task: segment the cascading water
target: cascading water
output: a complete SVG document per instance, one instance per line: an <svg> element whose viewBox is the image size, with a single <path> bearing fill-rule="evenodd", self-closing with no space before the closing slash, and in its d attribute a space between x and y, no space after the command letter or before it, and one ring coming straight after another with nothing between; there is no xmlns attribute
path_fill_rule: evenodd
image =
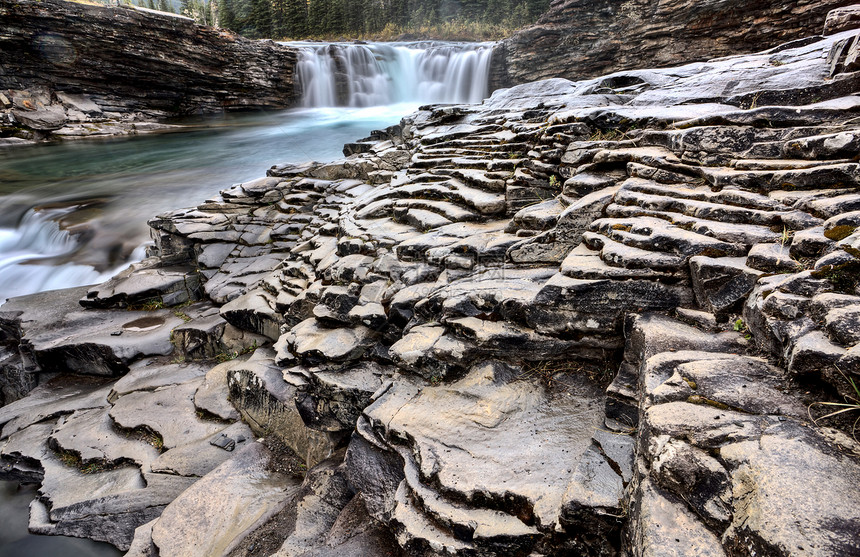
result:
<svg viewBox="0 0 860 557"><path fill-rule="evenodd" d="M71 211L59 209L49 210L28 210L17 228L0 228L0 303L16 295L65 287L69 285L93 283L109 278L112 273L100 273L90 266L64 261L58 262L49 260L56 259L63 259L73 253L78 246L78 242L66 231L60 229L57 220Z"/></svg>
<svg viewBox="0 0 860 557"><path fill-rule="evenodd" d="M411 102L426 103L479 103L487 96L492 44L444 44L422 43L386 44L329 44L322 46L305 43L290 43L301 50L298 74L303 90L302 104L306 107L330 107L334 106L365 107Z"/></svg>
<svg viewBox="0 0 860 557"><path fill-rule="evenodd" d="M395 123L422 104L481 102L487 95L492 44L415 43L339 44L290 43L302 52L297 72L304 91L302 107L280 112L234 115L206 122L202 129L184 133L101 142L75 142L0 151L0 301L18 295L105 281L115 269L141 257L141 248L128 258L132 247L147 240L146 219L165 210L196 204L229 184L261 176L271 164L338 158L343 144ZM79 200L99 200L99 210L70 215ZM70 234L57 224L64 219L78 223L85 234Z"/></svg>

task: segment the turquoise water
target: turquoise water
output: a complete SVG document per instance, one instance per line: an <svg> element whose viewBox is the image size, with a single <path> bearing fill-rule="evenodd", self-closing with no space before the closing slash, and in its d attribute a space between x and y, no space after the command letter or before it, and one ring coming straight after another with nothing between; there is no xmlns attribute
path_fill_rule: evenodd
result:
<svg viewBox="0 0 860 557"><path fill-rule="evenodd" d="M401 117L417 109L416 103L364 108L311 108L226 116L195 121L190 132L138 136L124 139L76 141L0 150L0 301L18 295L103 281L133 260L142 257L141 244L149 240L146 220L164 211L196 205L235 183L264 176L267 169L275 164L313 160L328 161L342 157L342 145L368 135L370 131L398 123Z"/></svg>

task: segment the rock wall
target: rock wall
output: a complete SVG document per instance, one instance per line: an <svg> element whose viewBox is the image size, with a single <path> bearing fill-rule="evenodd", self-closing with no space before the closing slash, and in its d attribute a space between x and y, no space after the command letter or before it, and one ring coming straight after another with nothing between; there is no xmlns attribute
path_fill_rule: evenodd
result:
<svg viewBox="0 0 860 557"><path fill-rule="evenodd" d="M494 53L490 90L548 78L584 79L619 70L650 67L664 67L739 53L752 52L819 32L829 10L850 4L851 0L765 0L754 2L739 0L667 0L556 0L537 24L519 32L499 45Z"/></svg>
<svg viewBox="0 0 860 557"><path fill-rule="evenodd" d="M156 116L214 112L224 110L287 107L295 100L294 77L296 55L293 50L270 41L253 41L211 28L197 25L189 18L128 7L105 7L55 0L0 0L0 89L20 90L38 88L73 94L87 94L102 111L124 113L139 111Z"/></svg>

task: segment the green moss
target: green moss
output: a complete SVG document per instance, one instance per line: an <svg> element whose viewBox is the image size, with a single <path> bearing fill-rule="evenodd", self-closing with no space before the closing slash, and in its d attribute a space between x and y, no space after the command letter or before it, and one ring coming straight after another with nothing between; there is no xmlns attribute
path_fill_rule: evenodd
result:
<svg viewBox="0 0 860 557"><path fill-rule="evenodd" d="M860 261L852 261L840 265L828 266L823 267L819 270L813 271L812 276L815 278L825 279L831 283L837 291L854 294L860 282Z"/></svg>
<svg viewBox="0 0 860 557"><path fill-rule="evenodd" d="M852 225L840 225L825 231L824 234L828 239L835 241L839 241L851 235L855 231L857 227Z"/></svg>

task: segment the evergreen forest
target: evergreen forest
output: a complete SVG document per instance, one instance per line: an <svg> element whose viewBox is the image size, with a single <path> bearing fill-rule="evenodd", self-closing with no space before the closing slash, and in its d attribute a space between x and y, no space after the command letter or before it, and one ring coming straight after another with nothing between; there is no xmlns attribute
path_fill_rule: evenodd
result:
<svg viewBox="0 0 860 557"><path fill-rule="evenodd" d="M361 38L391 40L400 37L415 38L464 39L493 39L505 36L513 30L535 21L549 6L550 0L195 0L131 0L133 4L162 11L176 12L196 19L199 23L225 28L250 38L291 39L295 40L308 38L349 39Z"/></svg>
<svg viewBox="0 0 860 557"><path fill-rule="evenodd" d="M402 34L475 34L478 39L495 29L518 28L537 19L550 6L548 0L219 0L218 13L219 25L251 38L287 38L328 37L343 36L352 38L359 37L393 38Z"/></svg>

